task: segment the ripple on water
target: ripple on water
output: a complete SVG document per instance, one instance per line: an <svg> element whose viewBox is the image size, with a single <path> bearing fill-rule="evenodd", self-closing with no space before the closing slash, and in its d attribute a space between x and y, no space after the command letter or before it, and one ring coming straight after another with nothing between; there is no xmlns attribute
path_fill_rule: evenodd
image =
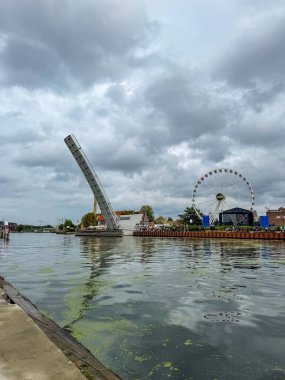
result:
<svg viewBox="0 0 285 380"><path fill-rule="evenodd" d="M125 379L214 379L254 379L284 378L284 340L285 305L283 301L285 294L285 243L258 241L253 242L213 240L132 238L114 239L88 239L50 234L14 234L7 245L0 241L0 272L34 302L37 306L61 325L65 326L97 356Z"/></svg>

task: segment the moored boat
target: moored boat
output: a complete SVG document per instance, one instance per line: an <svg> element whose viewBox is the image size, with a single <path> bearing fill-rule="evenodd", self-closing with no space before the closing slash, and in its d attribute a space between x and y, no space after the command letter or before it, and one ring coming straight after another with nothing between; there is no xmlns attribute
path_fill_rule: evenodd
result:
<svg viewBox="0 0 285 380"><path fill-rule="evenodd" d="M123 235L123 230L121 229L113 229L115 230L107 229L83 229L85 230L75 231L75 236L81 236L100 237L122 237Z"/></svg>

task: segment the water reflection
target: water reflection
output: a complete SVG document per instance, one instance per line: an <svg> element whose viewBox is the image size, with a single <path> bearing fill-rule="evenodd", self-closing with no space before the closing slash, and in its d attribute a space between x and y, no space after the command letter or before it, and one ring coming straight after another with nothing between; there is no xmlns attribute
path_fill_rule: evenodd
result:
<svg viewBox="0 0 285 380"><path fill-rule="evenodd" d="M138 240L139 245L141 252L141 262L149 263L155 253L155 239L146 237L142 237L142 238Z"/></svg>
<svg viewBox="0 0 285 380"><path fill-rule="evenodd" d="M285 375L283 360L284 351L285 293L285 244L281 242L247 241L204 239L155 239L149 238L97 239L56 236L15 236L6 247L0 242L0 274L5 275L41 308L61 324L67 326L76 338L80 340L101 360L126 379L240 379L283 379Z"/></svg>
<svg viewBox="0 0 285 380"><path fill-rule="evenodd" d="M89 276L83 286L84 290L81 299L77 299L75 303L65 300L69 306L69 309L65 316L65 319L69 319L69 315L75 317L64 326L67 329L72 332L72 326L85 317L85 313L91 306L92 301L97 298L98 302L111 298L106 296L102 295L102 283L98 279L111 264L110 260L108 260L110 253L116 246L119 241L118 239L98 238L79 238L81 255L86 258L88 263L87 267L89 274ZM68 297L72 299L73 294L71 293Z"/></svg>
<svg viewBox="0 0 285 380"><path fill-rule="evenodd" d="M0 239L0 240L2 244L0 246L0 264L1 262L1 256L6 256L8 254L9 240L10 239Z"/></svg>

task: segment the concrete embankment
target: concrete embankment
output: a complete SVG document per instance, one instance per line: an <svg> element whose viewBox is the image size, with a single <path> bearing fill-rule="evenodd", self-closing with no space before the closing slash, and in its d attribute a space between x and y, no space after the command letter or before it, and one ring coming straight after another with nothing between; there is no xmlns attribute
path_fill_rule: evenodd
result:
<svg viewBox="0 0 285 380"><path fill-rule="evenodd" d="M0 380L73 380L89 379L104 380L119 380L120 378L102 364L84 347L78 342L65 330L61 328L54 322L40 313L38 309L9 283L0 276Z"/></svg>
<svg viewBox="0 0 285 380"><path fill-rule="evenodd" d="M254 231L250 232L236 231L210 231L212 230L204 231L166 231L147 230L143 231L135 231L133 235L135 236L156 237L164 237L175 238L179 237L198 238L212 238L235 239L252 239L275 240L281 240L285 241L285 233L269 232Z"/></svg>

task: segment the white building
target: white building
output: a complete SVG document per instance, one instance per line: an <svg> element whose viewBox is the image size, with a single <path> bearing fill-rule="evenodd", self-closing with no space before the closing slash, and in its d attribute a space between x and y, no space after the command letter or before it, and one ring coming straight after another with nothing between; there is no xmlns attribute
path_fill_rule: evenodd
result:
<svg viewBox="0 0 285 380"><path fill-rule="evenodd" d="M122 227L124 234L125 235L132 235L134 230L138 229L144 222L144 214L130 214L128 215L121 215L119 218L119 222L121 227Z"/></svg>
<svg viewBox="0 0 285 380"><path fill-rule="evenodd" d="M119 223L122 229L125 236L128 235L133 235L133 231L137 230L135 229L140 229L144 227L147 227L149 223L146 215L142 213L128 214L123 214L119 211L114 212L116 213L119 219ZM102 214L98 215L98 226L104 226L105 224L104 217Z"/></svg>

